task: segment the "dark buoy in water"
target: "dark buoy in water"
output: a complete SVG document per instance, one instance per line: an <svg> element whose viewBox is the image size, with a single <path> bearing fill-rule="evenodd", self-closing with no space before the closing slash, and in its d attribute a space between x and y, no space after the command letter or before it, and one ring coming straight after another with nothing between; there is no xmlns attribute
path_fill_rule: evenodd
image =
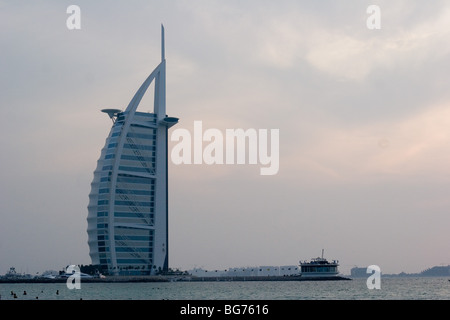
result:
<svg viewBox="0 0 450 320"><path fill-rule="evenodd" d="M58 291L57 289L56 294L59 295L59 290Z"/></svg>
<svg viewBox="0 0 450 320"><path fill-rule="evenodd" d="M26 290L25 292L24 290L23 295L27 295Z"/></svg>

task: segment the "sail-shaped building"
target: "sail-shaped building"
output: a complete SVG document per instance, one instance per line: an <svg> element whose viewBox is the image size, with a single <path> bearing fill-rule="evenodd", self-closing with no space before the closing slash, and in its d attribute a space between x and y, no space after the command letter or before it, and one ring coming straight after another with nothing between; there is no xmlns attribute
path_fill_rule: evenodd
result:
<svg viewBox="0 0 450 320"><path fill-rule="evenodd" d="M166 116L166 65L164 43L164 27L161 25L161 61L140 87L125 110L113 109L102 109L112 120L113 124L95 169L89 199L87 223L88 242L92 264L99 265L111 275L148 275L166 271L169 267L168 256L168 129L178 122L178 118ZM154 83L154 113L136 111L142 99L151 83Z"/></svg>

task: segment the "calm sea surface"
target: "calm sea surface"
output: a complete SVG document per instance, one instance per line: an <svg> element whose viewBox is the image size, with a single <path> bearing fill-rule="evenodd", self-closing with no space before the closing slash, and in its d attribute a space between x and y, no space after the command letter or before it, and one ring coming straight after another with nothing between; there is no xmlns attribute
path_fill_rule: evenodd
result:
<svg viewBox="0 0 450 320"><path fill-rule="evenodd" d="M2 300L28 300L32 299L53 300L181 300L375 300L450 300L450 282L448 278L434 277L420 278L381 278L381 288L369 290L366 285L366 279L362 278L349 281L279 281L275 282L253 281L225 282L221 281L205 282L169 282L147 283L81 283L81 289L68 289L65 283L49 284L0 284L0 294ZM17 298L11 295L11 291L16 293Z"/></svg>

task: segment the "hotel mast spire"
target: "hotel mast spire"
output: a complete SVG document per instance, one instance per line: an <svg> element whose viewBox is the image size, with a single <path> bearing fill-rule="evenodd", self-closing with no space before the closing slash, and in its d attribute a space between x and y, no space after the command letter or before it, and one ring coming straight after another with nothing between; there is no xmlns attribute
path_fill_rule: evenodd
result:
<svg viewBox="0 0 450 320"><path fill-rule="evenodd" d="M164 31L164 27L162 23L161 26L161 62L165 60L165 46Z"/></svg>

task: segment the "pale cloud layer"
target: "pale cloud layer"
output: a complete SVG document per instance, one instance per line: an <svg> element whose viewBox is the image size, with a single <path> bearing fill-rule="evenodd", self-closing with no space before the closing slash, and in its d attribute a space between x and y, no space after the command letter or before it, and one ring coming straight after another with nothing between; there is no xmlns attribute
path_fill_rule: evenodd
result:
<svg viewBox="0 0 450 320"><path fill-rule="evenodd" d="M450 30L450 12L447 8L437 16L435 20L426 22L410 28L389 31L383 29L381 37L368 37L369 30L364 33L360 33L355 36L347 35L342 32L336 33L329 30L324 31L320 30L313 32L312 38L318 40L312 41L306 56L307 61L319 70L344 80L350 80L361 81L377 68L388 69L396 68L400 65L407 66L422 65L427 63L428 59L443 59L449 52L449 45L444 39L448 39ZM440 50L432 50L436 47Z"/></svg>
<svg viewBox="0 0 450 320"><path fill-rule="evenodd" d="M197 266L214 269L240 266L293 264L318 255L323 247L328 257L340 260L346 273L355 265L379 264L383 272L417 272L434 265L449 264L449 223L450 93L448 85L450 42L450 6L447 1L434 1L432 6L419 1L381 1L381 30L368 30L366 25L368 1L266 1L77 1L82 13L81 30L69 31L66 27L66 9L70 1L0 1L0 72L2 122L0 140L1 147L0 246L0 275L13 265L19 270L33 272L62 267L70 263L90 263L87 244L87 205L93 171L112 122L98 110L107 107L124 109L142 82L160 61L160 23L165 23L166 39L168 115L181 118L177 127L192 131L194 121L201 120L205 129L280 129L280 170L276 176L260 176L259 165L170 165L170 263L185 270ZM143 99L140 110L152 110L151 93Z"/></svg>
<svg viewBox="0 0 450 320"><path fill-rule="evenodd" d="M323 128L321 132L311 137L312 143L303 145L302 149L292 153L288 168L292 170L296 165L295 161L300 160L307 170L314 173L319 180L322 175L323 181L327 179L357 182L361 178L368 175L384 177L389 176L413 176L418 175L425 179L444 179L450 172L446 165L450 158L450 133L449 129L450 121L450 110L449 105L431 107L423 112L395 122L384 122L358 127L347 128L343 127L333 127Z"/></svg>

